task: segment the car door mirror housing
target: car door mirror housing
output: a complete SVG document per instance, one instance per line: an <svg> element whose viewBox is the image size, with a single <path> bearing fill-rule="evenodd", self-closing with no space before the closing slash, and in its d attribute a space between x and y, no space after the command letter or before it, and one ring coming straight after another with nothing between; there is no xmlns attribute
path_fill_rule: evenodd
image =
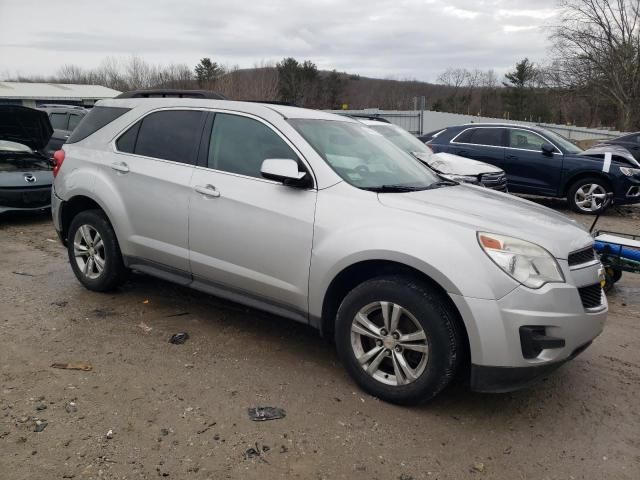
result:
<svg viewBox="0 0 640 480"><path fill-rule="evenodd" d="M543 145L542 143L541 149L542 153L549 156L553 155L553 154L556 150L554 146L549 143L544 143Z"/></svg>
<svg viewBox="0 0 640 480"><path fill-rule="evenodd" d="M266 159L262 162L261 169L261 174L264 178L281 182L286 185L295 186L303 186L308 183L307 172L303 172L299 171L298 164L294 159Z"/></svg>

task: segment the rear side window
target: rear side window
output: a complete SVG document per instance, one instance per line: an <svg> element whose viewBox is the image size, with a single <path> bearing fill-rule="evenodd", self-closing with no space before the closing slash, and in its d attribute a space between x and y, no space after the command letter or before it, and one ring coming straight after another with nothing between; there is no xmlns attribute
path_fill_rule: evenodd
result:
<svg viewBox="0 0 640 480"><path fill-rule="evenodd" d="M282 138L267 126L253 119L241 116L216 113L210 143L207 166L213 169L260 178L262 177L260 170L264 159L291 159L299 161L298 157Z"/></svg>
<svg viewBox="0 0 640 480"><path fill-rule="evenodd" d="M152 113L148 115L128 129L125 133L118 138L116 144L118 151L194 165L196 148L199 144L205 112L190 110L172 110Z"/></svg>
<svg viewBox="0 0 640 480"><path fill-rule="evenodd" d="M502 136L503 134L503 129L497 128L477 128L466 130L455 138L454 143L464 143L491 146L503 146Z"/></svg>
<svg viewBox="0 0 640 480"><path fill-rule="evenodd" d="M102 107L98 106L92 108L90 112L86 115L85 115L76 128L67 140L66 143L75 143L84 139L97 131L130 110L129 108L111 107Z"/></svg>
<svg viewBox="0 0 640 480"><path fill-rule="evenodd" d="M67 113L51 113L50 118L51 125L55 129L66 130L68 129L67 122Z"/></svg>
<svg viewBox="0 0 640 480"><path fill-rule="evenodd" d="M127 130L124 134L120 136L116 142L117 149L121 152L134 154L135 147L139 129L142 122L139 121Z"/></svg>

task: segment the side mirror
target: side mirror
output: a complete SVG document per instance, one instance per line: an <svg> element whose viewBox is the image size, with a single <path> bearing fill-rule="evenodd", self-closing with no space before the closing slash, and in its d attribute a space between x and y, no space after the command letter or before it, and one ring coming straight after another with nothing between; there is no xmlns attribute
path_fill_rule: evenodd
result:
<svg viewBox="0 0 640 480"><path fill-rule="evenodd" d="M541 150L544 155L551 156L556 150L554 146L548 143L545 143L541 145Z"/></svg>
<svg viewBox="0 0 640 480"><path fill-rule="evenodd" d="M307 172L300 172L298 168L298 164L295 160L289 159L265 159L261 166L261 173L264 178L281 182L286 185L299 186L306 185L307 176Z"/></svg>

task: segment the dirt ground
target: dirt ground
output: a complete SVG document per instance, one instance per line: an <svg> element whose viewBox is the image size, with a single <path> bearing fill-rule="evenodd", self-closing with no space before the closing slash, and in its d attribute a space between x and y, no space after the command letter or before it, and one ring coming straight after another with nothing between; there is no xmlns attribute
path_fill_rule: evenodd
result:
<svg viewBox="0 0 640 480"><path fill-rule="evenodd" d="M142 275L134 275L124 288L112 295L87 292L74 277L47 215L10 216L0 219L0 479L116 478L237 479L293 478L308 479L634 479L640 479L640 275L626 274L609 296L610 316L604 332L587 351L532 389L509 394L485 395L471 393L462 385L454 385L429 404L412 408L388 405L359 391L341 367L332 346L320 339L313 329ZM640 233L640 208L625 208L601 218L601 227ZM274 406L286 409L286 418L265 422L249 421L247 407ZM50 368L54 362L88 362L93 368L89 371ZM185 330L191 337L182 346L168 343L170 335ZM35 433L36 420L47 421L46 429ZM561 202L550 202L550 206L563 210Z"/></svg>

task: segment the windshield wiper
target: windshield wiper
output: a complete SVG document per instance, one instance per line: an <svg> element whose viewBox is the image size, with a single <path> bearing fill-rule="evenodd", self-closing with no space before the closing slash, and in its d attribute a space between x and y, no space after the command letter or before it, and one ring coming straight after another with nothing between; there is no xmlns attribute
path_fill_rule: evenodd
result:
<svg viewBox="0 0 640 480"><path fill-rule="evenodd" d="M459 185L459 182L458 182L451 180L445 179L434 183L433 186L434 187L447 186L452 186Z"/></svg>
<svg viewBox="0 0 640 480"><path fill-rule="evenodd" d="M411 192L424 190L430 187L427 186L425 187L420 187L404 185L398 185L388 184L372 187L360 187L365 190L382 193L394 193Z"/></svg>

